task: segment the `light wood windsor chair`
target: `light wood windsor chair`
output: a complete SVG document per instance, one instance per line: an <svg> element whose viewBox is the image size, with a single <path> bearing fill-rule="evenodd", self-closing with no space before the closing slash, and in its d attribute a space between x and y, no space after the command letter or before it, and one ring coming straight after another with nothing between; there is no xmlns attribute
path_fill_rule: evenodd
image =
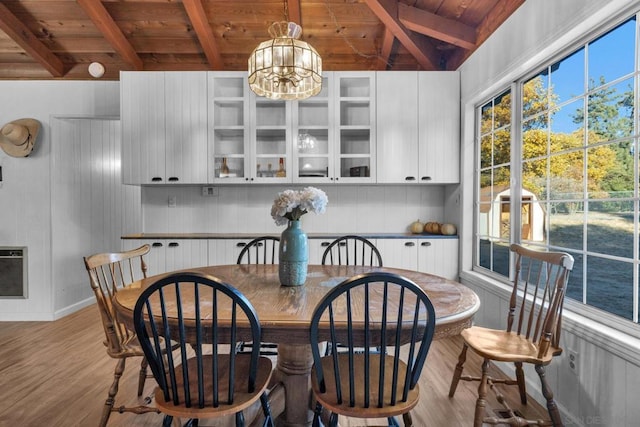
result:
<svg viewBox="0 0 640 427"><path fill-rule="evenodd" d="M528 424L562 426L560 414L545 376L545 367L557 356L563 352L559 344L564 297L569 274L573 267L574 260L572 256L563 252L547 252L529 249L517 244L511 244L510 249L515 255L515 272L507 317L506 330L499 330L473 326L461 332L464 342L454 373L450 387L449 396L453 398L459 381L478 381L479 385L474 420L474 427L480 427L484 424L508 424L514 426L520 426ZM542 392L545 398L550 420L541 423L537 420L525 420L511 408L507 404L495 384L518 385L522 405L527 403L524 368L523 363L533 364L540 379ZM468 347L484 358L481 377L462 375ZM516 378L500 379L491 377L488 372L491 361L514 362ZM508 415L504 417L487 416L485 408L488 389L496 393L498 401L503 404Z"/></svg>
<svg viewBox="0 0 640 427"><path fill-rule="evenodd" d="M114 373L114 378L106 399L99 426L105 427L112 412L132 412L138 414L150 412L159 412L156 408L144 405L132 407L116 406L115 399L118 392L119 382L124 371L127 359L137 357L141 358L137 395L142 396L147 374L147 362L137 340L134 332L130 330L118 319L112 303L112 298L119 289L135 281L146 277L147 266L143 257L150 251L150 246L146 244L138 248L128 251L112 253L100 253L84 257L85 266L89 275L90 283L95 295L105 335L104 343L109 356L118 360Z"/></svg>

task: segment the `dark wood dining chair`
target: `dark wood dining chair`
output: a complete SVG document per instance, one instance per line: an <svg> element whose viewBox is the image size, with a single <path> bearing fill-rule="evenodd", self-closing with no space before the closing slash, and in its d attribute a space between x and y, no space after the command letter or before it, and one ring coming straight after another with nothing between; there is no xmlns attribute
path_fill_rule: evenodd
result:
<svg viewBox="0 0 640 427"><path fill-rule="evenodd" d="M505 424L516 426L538 424L537 420L525 420L508 406L496 384L518 385L522 405L527 404L527 398L523 363L533 364L540 378L542 393L545 398L550 419L546 425L562 426L560 414L545 376L545 367L557 356L563 352L559 344L564 297L569 274L573 267L574 260L571 255L563 252L549 252L529 249L517 244L511 244L510 249L515 255L515 269L505 331L473 326L461 332L464 342L454 373L450 387L449 396L453 397L460 380L479 382L474 421L474 426L480 427L484 424ZM483 358L481 377L462 375L468 347ZM491 377L488 372L491 361L512 362L515 366L515 378L502 379ZM485 410L488 388L495 392L499 401L504 405L508 417L488 417Z"/></svg>
<svg viewBox="0 0 640 427"><path fill-rule="evenodd" d="M133 313L135 330L145 355L158 385L155 392L155 402L160 411L165 414L164 426L171 426L174 417L189 418L187 425L196 426L199 419L215 418L235 414L236 426L244 426L245 421L243 412L259 400L264 414L263 426L274 426L266 393L272 372L272 363L270 359L259 355L259 349L255 346L250 354L237 354L236 349L237 341L241 339L256 342L261 340L261 328L256 312L248 299L232 286L211 276L187 272L173 274L160 279L145 289L137 300ZM172 353L166 343L174 341L180 344Z"/></svg>
<svg viewBox="0 0 640 427"><path fill-rule="evenodd" d="M363 237L356 235L345 235L336 239L328 245L324 251L322 258L322 265L344 265L383 266L381 255L375 245L369 240Z"/></svg>
<svg viewBox="0 0 640 427"><path fill-rule="evenodd" d="M410 412L420 400L418 382L434 335L436 321L434 307L425 292L412 281L392 273L376 272L359 275L346 280L331 290L316 306L311 321L310 340L314 362L311 375L312 389L316 402L313 426L319 427L322 411L329 411L329 426L336 427L339 415L360 418L387 418L389 426L399 426L395 416L402 415L405 427L413 425ZM319 343L326 340L333 344L340 342L347 346L348 352L333 352L327 356L321 356ZM356 352L356 347L362 347L364 351ZM373 352L373 348L381 348L380 352Z"/></svg>
<svg viewBox="0 0 640 427"><path fill-rule="evenodd" d="M271 236L262 236L252 240L243 247L237 259L237 264L277 264L278 258L280 238ZM260 343L260 355L273 356L277 355L277 344L273 343ZM251 352L252 342L247 342L241 341L238 345L238 350L240 353Z"/></svg>
<svg viewBox="0 0 640 427"><path fill-rule="evenodd" d="M84 257L85 266L89 275L90 283L95 295L105 335L104 343L109 356L118 360L115 369L113 382L109 389L108 394L99 424L100 427L105 427L112 412L132 412L136 413L159 412L156 408L145 406L127 407L115 405L115 400L119 385L119 381L125 369L127 358L139 357L141 364L137 392L138 396L142 395L147 375L147 363L142 350L133 331L129 330L118 318L112 304L112 298L119 289L135 281L146 277L147 266L143 257L151 250L148 244L129 251L113 253L101 253Z"/></svg>
<svg viewBox="0 0 640 427"><path fill-rule="evenodd" d="M280 238L272 236L262 236L249 241L242 249L237 260L237 264L278 264L278 259Z"/></svg>

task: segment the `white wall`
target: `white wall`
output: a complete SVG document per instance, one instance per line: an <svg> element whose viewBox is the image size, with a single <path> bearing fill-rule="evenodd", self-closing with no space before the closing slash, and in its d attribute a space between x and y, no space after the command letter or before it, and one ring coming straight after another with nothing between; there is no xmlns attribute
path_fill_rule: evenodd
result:
<svg viewBox="0 0 640 427"><path fill-rule="evenodd" d="M12 158L0 150L0 163L3 173L3 182L0 191L0 246L26 246L28 250L28 299L0 299L0 320L50 320L54 318L54 286L52 282L51 197L51 122L54 115L101 116L119 116L119 82L80 81L0 81L0 127L15 119L27 117L39 120L42 126L34 151L26 158ZM78 165L69 164L64 167L73 167Z"/></svg>
<svg viewBox="0 0 640 427"><path fill-rule="evenodd" d="M474 129L474 108L491 96L508 87L510 83L558 56L565 48L592 36L591 31L609 20L627 17L640 6L639 0L528 0L461 66L461 110L462 114L461 167L461 203L460 208L461 280L475 290L481 298L482 306L475 319L477 324L493 327L502 326L508 298L506 293L480 276L472 274L473 222ZM586 319L565 310L561 346L579 352L578 375L569 370L566 352L547 369L547 376L567 425L628 426L637 426L640 418L640 408L636 398L640 392L640 344L638 340ZM537 374L529 369L527 376L530 384L527 390L542 402Z"/></svg>
<svg viewBox="0 0 640 427"><path fill-rule="evenodd" d="M119 118L109 119L85 118L54 118L52 122L52 188L51 192L52 220L52 282L54 286L53 307L55 318L61 317L95 301L93 292L88 284L88 277L81 257L101 252L115 252L121 250L121 236L126 233L138 232L141 227L141 199L139 187L122 185L121 167L121 135Z"/></svg>

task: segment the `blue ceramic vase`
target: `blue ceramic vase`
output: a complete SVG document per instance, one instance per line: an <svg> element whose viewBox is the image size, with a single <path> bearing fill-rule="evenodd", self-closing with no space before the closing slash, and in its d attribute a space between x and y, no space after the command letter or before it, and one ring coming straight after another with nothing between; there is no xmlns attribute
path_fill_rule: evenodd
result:
<svg viewBox="0 0 640 427"><path fill-rule="evenodd" d="M300 220L289 221L287 228L282 232L279 249L279 277L281 285L286 286L302 286L305 282L307 273L308 257L308 241L306 233L301 228Z"/></svg>

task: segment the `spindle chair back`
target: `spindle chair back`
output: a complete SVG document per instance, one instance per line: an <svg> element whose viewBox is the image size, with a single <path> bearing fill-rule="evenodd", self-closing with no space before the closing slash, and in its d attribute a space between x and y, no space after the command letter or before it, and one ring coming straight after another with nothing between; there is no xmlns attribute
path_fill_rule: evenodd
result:
<svg viewBox="0 0 640 427"><path fill-rule="evenodd" d="M323 410L331 412L329 426L337 426L338 415L360 418L386 418L391 426L398 425L395 416L402 415L406 426L411 425L410 411L415 407L419 398L418 380L424 366L434 333L436 321L434 307L425 292L414 282L392 273L376 272L360 275L347 279L330 291L315 308L311 324L311 345L314 362L312 370L312 390L317 403L313 422L318 422ZM334 346L339 342L345 346L347 352L333 352L329 355L321 356L319 343L326 340Z"/></svg>

